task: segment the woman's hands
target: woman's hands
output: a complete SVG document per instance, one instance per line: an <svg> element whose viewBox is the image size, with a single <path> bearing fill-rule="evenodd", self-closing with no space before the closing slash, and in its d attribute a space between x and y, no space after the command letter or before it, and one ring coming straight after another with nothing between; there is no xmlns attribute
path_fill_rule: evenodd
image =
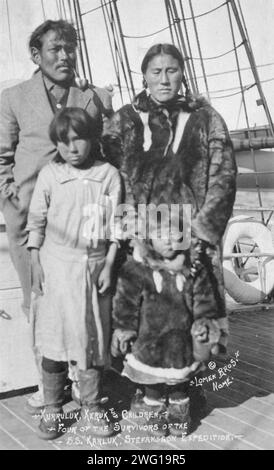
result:
<svg viewBox="0 0 274 470"><path fill-rule="evenodd" d="M44 272L42 266L40 262L39 250L32 247L31 252L31 264L32 286L32 290L35 294L39 296L43 295L43 291L44 277Z"/></svg>

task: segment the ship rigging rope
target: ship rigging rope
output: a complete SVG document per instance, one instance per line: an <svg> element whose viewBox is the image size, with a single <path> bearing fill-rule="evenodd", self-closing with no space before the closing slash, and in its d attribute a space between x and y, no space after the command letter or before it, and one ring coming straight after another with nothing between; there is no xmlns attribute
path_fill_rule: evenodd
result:
<svg viewBox="0 0 274 470"><path fill-rule="evenodd" d="M192 57L192 53L191 42L189 36L187 25L185 18L185 15L182 1L179 2L184 28L188 47L190 58L190 64L192 68L192 73L196 88L196 89L199 94L199 87L196 74L195 67L194 63L191 57Z"/></svg>
<svg viewBox="0 0 274 470"><path fill-rule="evenodd" d="M204 12L200 14L195 16L195 19L198 18L202 17L211 13L219 9L224 6L227 2L226 0L225 2L224 2L218 6L210 10ZM91 13L102 8L102 6L98 6L90 10L84 11L86 12L81 13L81 16ZM146 36L123 36L125 37L136 38L145 37L149 37L150 35ZM185 20L192 20L192 17L186 17ZM113 0L110 0L110 1L106 3L106 5L111 4ZM163 28L162 30L161 30L151 34L153 35L156 34L161 31L163 31ZM182 20L178 18L179 21L183 21ZM164 29L168 29L169 27L165 28Z"/></svg>
<svg viewBox="0 0 274 470"><path fill-rule="evenodd" d="M119 60L122 70L126 86L129 95L130 97L130 88L123 59L123 53L122 55L121 45L119 42L119 34L116 25L112 8L112 2L107 2L104 0L100 0L105 9L103 7L103 13L105 10L106 16L104 13L105 24L108 32L108 29L106 19L107 14L109 24L111 28L112 32L113 39L114 45L114 51L110 42L110 46L117 80L119 85L120 81L120 77L118 61ZM123 93L120 86L120 93ZM109 11L106 6L109 5ZM108 40L110 41L110 36Z"/></svg>
<svg viewBox="0 0 274 470"><path fill-rule="evenodd" d="M8 0L6 0L7 19L8 25L9 37L10 49L12 60L13 71L15 71L14 57L13 52L13 45L11 32L10 15L9 9Z"/></svg>
<svg viewBox="0 0 274 470"><path fill-rule="evenodd" d="M233 87L224 89L214 90L210 92L212 93L219 93L227 91L238 90L242 87L238 86L235 86L237 87ZM246 91L255 86L257 86L256 85L255 81L253 84L249 84L244 86L244 91ZM261 83L267 83L273 81L274 81L274 77L271 78L263 80L261 80Z"/></svg>
<svg viewBox="0 0 274 470"><path fill-rule="evenodd" d="M241 88L241 90L237 92L226 95L220 96L216 96L210 98L212 99L219 99L226 98L234 96L241 94L243 95L244 92L247 91L256 85L255 82L254 84L247 86L243 88Z"/></svg>
<svg viewBox="0 0 274 470"><path fill-rule="evenodd" d="M71 0L68 0L68 4L70 16L70 21L72 24L73 20L73 16L72 11Z"/></svg>
<svg viewBox="0 0 274 470"><path fill-rule="evenodd" d="M238 69L231 69L233 70L228 70L226 71L209 74L207 74L207 77L213 77L228 74L234 73L238 72ZM273 62L265 64L257 65L257 68L261 68L274 65L274 62ZM241 70L239 71L246 71L251 70L251 67L244 67L239 69ZM198 79L202 79L204 77L200 76L195 77ZM138 72L133 72L136 73Z"/></svg>
<svg viewBox="0 0 274 470"><path fill-rule="evenodd" d="M203 57L203 60L212 60L220 58L229 54L230 53L235 52L236 49L240 47L244 44L244 41L243 41L231 49L221 54L215 56L209 57ZM185 60L191 60L189 59L196 60L200 60L200 58L198 57L185 57Z"/></svg>
<svg viewBox="0 0 274 470"><path fill-rule="evenodd" d="M63 16L66 21L67 19L67 15L65 6L64 1L65 0L62 0L62 3L60 0L60 8L62 12L63 10Z"/></svg>
<svg viewBox="0 0 274 470"><path fill-rule="evenodd" d="M41 0L41 5L43 14L44 22L46 19L46 17L44 5L44 0Z"/></svg>
<svg viewBox="0 0 274 470"><path fill-rule="evenodd" d="M108 25L105 10L105 8L102 8L103 15L106 29L112 58L115 72L118 84L117 86L118 86L122 103L123 105L123 101L122 88L120 78L119 68L117 60L117 50L116 39L114 35L113 36L113 37L115 52L114 52L112 44ZM106 7L106 2L103 2L103 0L101 0L102 6ZM128 91L128 85L126 88ZM109 19L109 14L108 17Z"/></svg>
<svg viewBox="0 0 274 470"><path fill-rule="evenodd" d="M171 22L171 26L173 26L178 22L187 21L199 18L204 16L217 10L225 5L226 5L227 1L226 1L221 4L221 5L198 15L193 16L189 17L180 18L176 18L172 24ZM124 35L125 38L135 39L151 37L163 31L167 30L170 26L167 26L152 33L144 35L135 35L137 36L129 35Z"/></svg>
<svg viewBox="0 0 274 470"><path fill-rule="evenodd" d="M81 13L81 16L83 16L90 13L100 9L104 7L101 6L103 5L99 6L85 12ZM108 5L112 3L112 0L110 0L110 1L104 4L105 5L103 6Z"/></svg>
<svg viewBox="0 0 274 470"><path fill-rule="evenodd" d="M121 35L118 30L116 22L114 21L114 15L112 7L112 3L110 1L109 10L110 8L112 22L110 23L112 28L113 35L114 37L114 32L116 33L117 41L117 45L115 48L116 54L118 55L123 73L125 82L127 89L129 97L130 97L130 87L129 80L127 75L125 66L123 58L123 49L121 44L122 40ZM117 15L116 17L116 21L117 21Z"/></svg>
<svg viewBox="0 0 274 470"><path fill-rule="evenodd" d="M60 3L59 4L58 0L56 0L56 6L59 18L60 17L61 18Z"/></svg>
<svg viewBox="0 0 274 470"><path fill-rule="evenodd" d="M242 93L242 91L239 86L238 87L234 87L225 89L215 90L211 90L209 91L210 95L214 94L215 93L221 93L232 90L241 90L234 93L229 94L220 96L211 96L211 99L220 99L238 95ZM243 91L245 92L256 86L256 83L251 84L245 85ZM273 81L274 81L274 77L272 77L272 78L260 81L262 82L260 83L267 83ZM139 75L143 75L137 72L131 71L131 72ZM118 84L114 84L114 86L119 86ZM125 88L127 87L123 87L121 88ZM137 88L140 89L141 91L141 88Z"/></svg>
<svg viewBox="0 0 274 470"><path fill-rule="evenodd" d="M195 19L195 17L192 2L193 1L189 0L189 5L192 17L193 26L195 34L196 40L199 56L200 64L202 71L203 76L207 95L209 95L209 90L204 61L208 59L204 58L202 54L202 50L199 37L197 25ZM191 62L195 59L192 57ZM181 5L182 1L180 1Z"/></svg>
<svg viewBox="0 0 274 470"><path fill-rule="evenodd" d="M231 69L233 70L229 70L221 72L211 74L207 74L207 77L211 77L223 75L238 72L238 69ZM274 62L270 62L265 64L257 65L257 68L261 68L274 65ZM251 67L245 67L240 69L242 71L246 71L251 70ZM133 74L142 75L142 74L143 73L132 70L131 71ZM204 77L200 76L195 77L198 79L202 79ZM268 80L266 80L262 82L266 82Z"/></svg>

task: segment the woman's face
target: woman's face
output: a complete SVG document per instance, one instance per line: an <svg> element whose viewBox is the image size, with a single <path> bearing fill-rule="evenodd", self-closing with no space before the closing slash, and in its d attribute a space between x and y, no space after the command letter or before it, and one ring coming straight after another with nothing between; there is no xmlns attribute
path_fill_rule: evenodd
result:
<svg viewBox="0 0 274 470"><path fill-rule="evenodd" d="M156 100L161 103L167 102L175 98L181 86L183 73L176 58L168 54L159 54L149 61L144 77L147 83L152 96Z"/></svg>

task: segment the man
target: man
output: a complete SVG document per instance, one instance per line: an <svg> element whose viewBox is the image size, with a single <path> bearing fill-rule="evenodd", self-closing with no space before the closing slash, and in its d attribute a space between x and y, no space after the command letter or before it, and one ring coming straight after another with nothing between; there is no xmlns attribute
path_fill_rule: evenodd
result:
<svg viewBox="0 0 274 470"><path fill-rule="evenodd" d="M38 67L32 78L2 92L0 107L0 207L4 215L12 260L18 273L23 292L23 310L28 317L30 307L31 287L31 276L29 255L26 248L27 236L25 229L30 201L38 174L41 168L56 155L56 150L48 137L48 127L55 113L66 106L82 107L94 118L98 120L98 126L102 126L102 118L112 114L111 95L106 89L101 89L75 79L75 74L77 39L77 33L73 26L64 20L54 21L48 20L35 29L30 38L29 45L32 60ZM42 405L38 399L37 406Z"/></svg>

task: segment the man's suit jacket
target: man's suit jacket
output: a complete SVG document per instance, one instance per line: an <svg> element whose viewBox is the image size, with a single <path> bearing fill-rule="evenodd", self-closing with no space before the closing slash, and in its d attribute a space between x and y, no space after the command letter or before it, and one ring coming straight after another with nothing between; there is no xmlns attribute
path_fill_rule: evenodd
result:
<svg viewBox="0 0 274 470"><path fill-rule="evenodd" d="M31 79L3 91L1 97L0 112L0 207L4 213L8 233L22 245L26 240L26 234L24 230L30 201L38 173L42 167L56 155L56 149L50 140L48 134L49 125L54 116L43 81L42 75L39 70ZM67 103L67 107L72 106L84 108L95 119L102 120L102 115L109 115L112 111L110 94L106 90L91 86L83 91L74 84L70 87ZM11 189L15 189L15 184L18 189L17 197L9 197Z"/></svg>

